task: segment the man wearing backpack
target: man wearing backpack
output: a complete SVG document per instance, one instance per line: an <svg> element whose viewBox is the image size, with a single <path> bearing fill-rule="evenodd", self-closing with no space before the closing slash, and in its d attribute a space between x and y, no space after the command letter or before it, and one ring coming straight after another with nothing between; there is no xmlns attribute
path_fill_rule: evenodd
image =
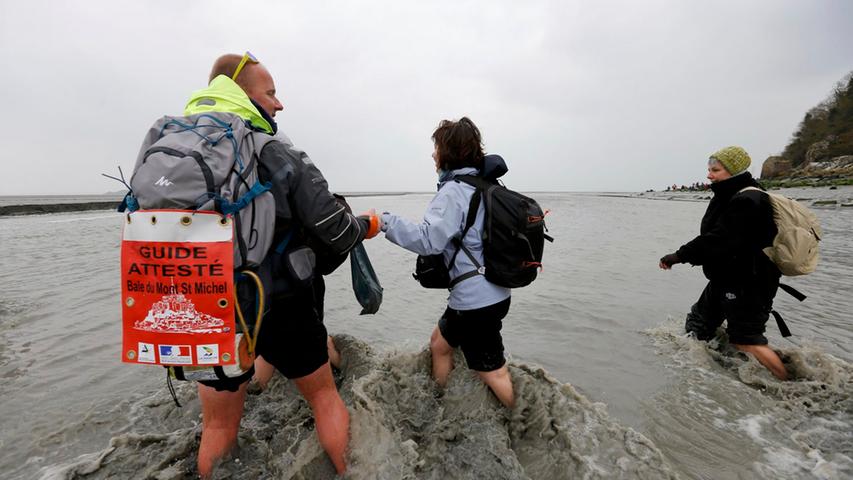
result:
<svg viewBox="0 0 853 480"><path fill-rule="evenodd" d="M776 377L782 380L787 379L787 372L777 353L769 347L764 333L782 273L761 249L772 245L777 232L770 201L759 184L747 170L751 162L750 157L741 147L731 146L712 154L708 163L708 175L714 195L701 222L700 235L682 246L675 252L660 258L659 267L666 270L679 263L701 265L709 282L686 318L685 331L701 340L711 340L723 320L727 320L727 333L731 344L738 349L751 354Z"/></svg>
<svg viewBox="0 0 853 480"><path fill-rule="evenodd" d="M343 255L364 239L374 237L379 229L379 219L374 215L355 217L329 192L327 182L305 153L295 148L285 136L278 134L273 118L283 107L277 96L274 82L266 68L247 52L244 56L229 54L219 57L212 68L209 87L192 95L185 114L209 111L225 111L239 114L255 129L257 135L277 135L260 152L258 173L261 183L269 182L275 202L275 231L271 249L260 268L261 275L271 281L270 306L264 317L257 344L257 354L291 379L311 406L315 419L318 438L339 474L345 472L345 454L349 433L349 415L333 381L327 350L328 336L321 317L324 288L321 271L299 283L288 277L285 262L290 261L287 253L311 245L315 251L321 248L334 257ZM236 442L250 372L232 381L201 382L198 388L203 420L202 436L198 454L198 470L203 479L209 477L216 462L231 451Z"/></svg>

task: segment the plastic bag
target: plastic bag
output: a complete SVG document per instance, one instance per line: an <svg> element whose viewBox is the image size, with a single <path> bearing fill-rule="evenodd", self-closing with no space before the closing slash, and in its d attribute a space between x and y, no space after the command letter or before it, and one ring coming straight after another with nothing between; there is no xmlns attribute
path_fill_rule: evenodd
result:
<svg viewBox="0 0 853 480"><path fill-rule="evenodd" d="M382 301L382 294L383 290L376 275L366 251L363 245L360 243L350 251L350 261L352 277L352 287L357 300L363 308L360 314L373 314L378 311Z"/></svg>

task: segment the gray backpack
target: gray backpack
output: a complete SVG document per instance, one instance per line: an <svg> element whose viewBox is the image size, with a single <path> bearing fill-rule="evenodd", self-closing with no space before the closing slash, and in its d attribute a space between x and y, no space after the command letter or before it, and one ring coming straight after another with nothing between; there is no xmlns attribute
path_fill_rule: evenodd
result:
<svg viewBox="0 0 853 480"><path fill-rule="evenodd" d="M273 137L262 132L253 131L242 118L232 113L214 112L181 117L162 117L152 126L142 144L130 182L131 191L126 199L128 209L178 209L215 211L222 214L233 215L235 223L234 269L259 266L272 243L275 215L275 203L268 186L259 182L257 168L261 150Z"/></svg>

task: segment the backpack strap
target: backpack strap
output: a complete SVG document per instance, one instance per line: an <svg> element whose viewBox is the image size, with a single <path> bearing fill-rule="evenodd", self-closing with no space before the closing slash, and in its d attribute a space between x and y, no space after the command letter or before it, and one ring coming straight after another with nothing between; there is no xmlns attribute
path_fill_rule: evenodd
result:
<svg viewBox="0 0 853 480"><path fill-rule="evenodd" d="M780 314L776 310L771 310L771 312L783 337L788 337L792 335L788 327ZM779 288L792 296L800 302L804 301L807 297L796 289L786 284L779 283Z"/></svg>
<svg viewBox="0 0 853 480"><path fill-rule="evenodd" d="M293 228L287 230L287 232L281 241L274 249L275 252L279 254L283 254L288 244L293 236Z"/></svg>
<svg viewBox="0 0 853 480"><path fill-rule="evenodd" d="M465 183L474 187L478 190L487 190L490 186L498 184L495 182L490 182L480 177L473 175L461 175L453 178L456 181Z"/></svg>
<svg viewBox="0 0 853 480"><path fill-rule="evenodd" d="M739 190L737 193L741 193L748 190L753 190L761 192L768 193L763 190L754 186L748 186Z"/></svg>
<svg viewBox="0 0 853 480"><path fill-rule="evenodd" d="M166 367L166 371L167 387L172 397L174 402L178 408L182 408L182 405L179 403L172 381L171 373L174 372L176 378L180 380L184 380L183 370L182 367Z"/></svg>
<svg viewBox="0 0 853 480"><path fill-rule="evenodd" d="M796 299L801 302L805 300L808 297L794 288L786 284L779 283L779 288L781 289Z"/></svg>
<svg viewBox="0 0 853 480"><path fill-rule="evenodd" d="M779 313L772 309L770 313L774 316L778 327L783 338L784 337L788 337L792 336L792 334L784 321Z"/></svg>
<svg viewBox="0 0 853 480"><path fill-rule="evenodd" d="M470 201L465 226L460 236L452 239L457 248L450 260L448 269L452 269L459 251L462 250L473 264L476 268L457 277L451 280L449 287L450 290L457 284L462 281L475 276L483 274L482 266L468 249L464 245L462 240L473 225L482 199L482 191L474 185L475 191ZM464 176L456 178L461 180ZM466 181L465 183L472 184Z"/></svg>
<svg viewBox="0 0 853 480"><path fill-rule="evenodd" d="M262 183L258 181L241 197L235 202L230 202L225 199L220 199L219 202L220 206L219 210L225 215L232 214L244 208L258 196L271 189L273 184L269 182Z"/></svg>

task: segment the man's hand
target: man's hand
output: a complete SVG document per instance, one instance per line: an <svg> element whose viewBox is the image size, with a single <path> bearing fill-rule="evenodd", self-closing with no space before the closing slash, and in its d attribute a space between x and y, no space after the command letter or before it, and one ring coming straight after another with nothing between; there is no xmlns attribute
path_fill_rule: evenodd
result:
<svg viewBox="0 0 853 480"><path fill-rule="evenodd" d="M661 269L668 270L675 264L682 263L676 253L672 253L666 255L660 259L659 266Z"/></svg>
<svg viewBox="0 0 853 480"><path fill-rule="evenodd" d="M379 233L381 226L381 221L380 217L376 213L374 209L371 209L365 214L360 215L358 218L366 223L367 227L367 232L364 239L370 239L374 237Z"/></svg>

